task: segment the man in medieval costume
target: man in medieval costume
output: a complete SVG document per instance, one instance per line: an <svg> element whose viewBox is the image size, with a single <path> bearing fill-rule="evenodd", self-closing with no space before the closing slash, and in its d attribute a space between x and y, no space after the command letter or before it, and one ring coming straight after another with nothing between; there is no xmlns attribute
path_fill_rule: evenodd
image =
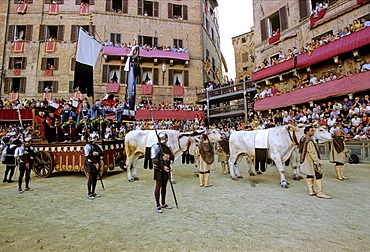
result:
<svg viewBox="0 0 370 252"><path fill-rule="evenodd" d="M223 174L227 174L230 169L229 168L228 159L229 161L230 154L229 145L229 141L227 138L225 133L224 134L223 132L221 136L222 140L216 143L216 152L218 155L218 162L221 162L221 169Z"/></svg>
<svg viewBox="0 0 370 252"><path fill-rule="evenodd" d="M349 153L344 142L343 136L341 136L341 131L342 130L338 129L334 131L333 137L333 141L330 146L330 161L331 163L335 163L335 168L337 176L337 179L341 181L345 180L349 179L343 175L344 164L346 163L346 158L348 157L348 153Z"/></svg>
<svg viewBox="0 0 370 252"><path fill-rule="evenodd" d="M213 185L209 182L210 176L210 170L214 171L215 170L214 161L214 152L213 145L210 141L207 135L208 134L202 134L200 138L200 142L197 149L196 150L195 156L198 158L199 162L199 172L200 186L203 187L210 187Z"/></svg>

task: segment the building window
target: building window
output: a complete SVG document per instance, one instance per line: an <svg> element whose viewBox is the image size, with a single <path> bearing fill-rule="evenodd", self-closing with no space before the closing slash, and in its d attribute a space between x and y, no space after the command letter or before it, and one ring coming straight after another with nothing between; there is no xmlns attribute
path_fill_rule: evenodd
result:
<svg viewBox="0 0 370 252"><path fill-rule="evenodd" d="M287 15L286 6L283 6L281 9L270 16L260 21L261 31L261 37L262 41L266 40L268 38L274 33L278 32L279 33L288 29Z"/></svg>
<svg viewBox="0 0 370 252"><path fill-rule="evenodd" d="M141 84L148 85L154 85L153 80L153 73L152 68L144 68L142 69ZM158 85L158 83L156 83L154 84Z"/></svg>
<svg viewBox="0 0 370 252"><path fill-rule="evenodd" d="M246 40L244 36L241 40L242 43L246 43Z"/></svg>
<svg viewBox="0 0 370 252"><path fill-rule="evenodd" d="M138 44L141 45L147 45L153 48L153 47L157 47L158 45L158 38L156 37L143 36L139 36L138 39Z"/></svg>
<svg viewBox="0 0 370 252"><path fill-rule="evenodd" d="M248 53L247 52L243 52L242 55L242 61L243 63L248 62Z"/></svg>
<svg viewBox="0 0 370 252"><path fill-rule="evenodd" d="M121 44L121 34L115 33L111 33L110 36L110 40L113 44L114 45Z"/></svg>
<svg viewBox="0 0 370 252"><path fill-rule="evenodd" d="M113 65L103 65L102 78L102 82L105 83L120 83L122 84L126 82L126 77L125 73L124 68L123 66Z"/></svg>
<svg viewBox="0 0 370 252"><path fill-rule="evenodd" d="M139 0L138 3L138 15L149 16L159 17L159 2L153 1L147 1Z"/></svg>
<svg viewBox="0 0 370 252"><path fill-rule="evenodd" d="M183 48L183 40L181 39L174 39L173 42L173 46L177 48Z"/></svg>
<svg viewBox="0 0 370 252"><path fill-rule="evenodd" d="M181 20L186 20L188 19L187 6L185 5L180 5L169 3L168 4L168 18L176 19Z"/></svg>
<svg viewBox="0 0 370 252"><path fill-rule="evenodd" d="M46 87L50 88L52 91L52 93L57 93L58 91L58 81L39 81L38 86L38 93L43 93Z"/></svg>
<svg viewBox="0 0 370 252"><path fill-rule="evenodd" d="M27 58L25 57L10 57L9 60L9 64L8 68L9 70L20 69L26 69L27 63Z"/></svg>
<svg viewBox="0 0 370 252"><path fill-rule="evenodd" d="M41 70L58 70L59 64L59 58L42 58Z"/></svg>
<svg viewBox="0 0 370 252"><path fill-rule="evenodd" d="M71 32L70 41L73 42L77 41L78 39L79 33L79 29L80 31L79 27L83 28L85 31L89 32L90 28L89 25L72 25L71 28ZM93 26L92 32L92 36L96 35L95 34L95 26Z"/></svg>
<svg viewBox="0 0 370 252"><path fill-rule="evenodd" d="M27 3L28 4L33 3L33 0L14 0L14 4Z"/></svg>
<svg viewBox="0 0 370 252"><path fill-rule="evenodd" d="M128 0L106 0L106 11L111 12L113 12L121 14L127 14L128 12Z"/></svg>
<svg viewBox="0 0 370 252"><path fill-rule="evenodd" d="M31 25L10 25L9 27L8 36L7 40L10 42L21 40L32 41L32 36L33 26Z"/></svg>
<svg viewBox="0 0 370 252"><path fill-rule="evenodd" d="M57 26L41 25L40 27L39 40L42 41L63 41L64 39L64 26L62 25Z"/></svg>
<svg viewBox="0 0 370 252"><path fill-rule="evenodd" d="M44 0L44 3L47 4L55 3L60 4L64 4L64 0Z"/></svg>
<svg viewBox="0 0 370 252"><path fill-rule="evenodd" d="M94 0L76 0L75 5L81 5L82 3L92 5L94 5Z"/></svg>
<svg viewBox="0 0 370 252"><path fill-rule="evenodd" d="M4 81L4 93L25 93L26 82L26 78L24 77L20 77L22 78L5 78Z"/></svg>

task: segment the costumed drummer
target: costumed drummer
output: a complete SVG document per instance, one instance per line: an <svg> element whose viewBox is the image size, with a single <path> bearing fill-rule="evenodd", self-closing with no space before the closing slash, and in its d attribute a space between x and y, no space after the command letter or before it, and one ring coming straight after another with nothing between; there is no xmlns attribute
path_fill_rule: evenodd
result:
<svg viewBox="0 0 370 252"><path fill-rule="evenodd" d="M100 163L102 155L104 154L102 149L97 143L97 139L98 141L99 137L97 133L92 133L89 137L89 142L85 145L84 150L86 161L86 170L88 173L88 180L87 185L88 193L87 197L90 201L91 200L95 199L97 197L101 197L95 192L97 181L98 176L101 168L101 163Z"/></svg>
<svg viewBox="0 0 370 252"><path fill-rule="evenodd" d="M26 137L24 140L24 145L17 148L14 155L17 160L19 164L19 170L20 172L18 180L18 193L23 193L22 186L22 181L25 174L25 184L26 186L25 191L32 191L32 190L29 186L30 179L30 175L36 154L35 148L31 146L33 141L31 137Z"/></svg>
<svg viewBox="0 0 370 252"><path fill-rule="evenodd" d="M309 189L309 196L313 196L315 195L319 198L331 199L333 197L326 195L323 191L323 172L322 167L320 163L320 156L317 148L312 138L315 132L314 126L307 126L304 130L305 135L300 139L299 146L301 168L301 172L307 175L306 181ZM316 178L316 184L318 189L316 193L314 190L314 182Z"/></svg>
<svg viewBox="0 0 370 252"><path fill-rule="evenodd" d="M330 146L330 161L331 163L335 163L335 167L337 178L337 179L342 181L344 180L348 180L348 178L343 175L344 164L346 163L346 158L348 157L349 153L347 149L344 140L342 135L341 137L341 131L342 130L338 129L334 131L333 137L333 141Z"/></svg>
<svg viewBox="0 0 370 252"><path fill-rule="evenodd" d="M158 136L159 136L160 143L153 145L151 149L151 156L152 162L154 166L154 179L156 183L154 194L156 202L156 209L157 213L163 213L163 209L171 209L172 207L166 203L166 190L167 184L170 174L170 167L171 161L174 161L174 155L171 149L167 144L168 138L167 134L161 131ZM161 195L161 200L159 199Z"/></svg>

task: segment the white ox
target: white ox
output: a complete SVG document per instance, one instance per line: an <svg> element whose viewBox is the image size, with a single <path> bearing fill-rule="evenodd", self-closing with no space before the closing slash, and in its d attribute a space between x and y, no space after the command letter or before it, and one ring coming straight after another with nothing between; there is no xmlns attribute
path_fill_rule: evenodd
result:
<svg viewBox="0 0 370 252"><path fill-rule="evenodd" d="M298 141L304 135L303 128L292 126L281 126L259 131L267 132L267 156L274 161L280 174L280 181L281 187L285 188L289 187L285 177L284 170L285 166L284 162L290 158L293 151L297 152L295 137ZM230 169L230 175L232 179L243 178L240 172L238 166L244 155L248 155L247 162L250 168L252 164L252 161L255 157L256 138L258 131L236 131L231 134L229 143L230 147L230 157L229 161ZM315 139L322 141L330 141L332 138L330 133L323 127L318 127L315 131Z"/></svg>
<svg viewBox="0 0 370 252"><path fill-rule="evenodd" d="M136 164L139 159L144 157L146 148L151 148L154 144L158 143L158 139L156 134L154 130L136 130L128 133L125 137L126 164L127 170L127 177L130 182L138 180L137 173L137 168ZM203 131L186 133L181 133L175 130L157 130L158 134L161 132L165 132L168 136L168 146L170 146L174 154L175 160L182 155L183 152L187 150L188 146L188 140L195 134L207 133L208 137L213 141L220 141L221 137L220 133L216 130L208 130L207 132ZM189 141L191 145L195 144L194 141Z"/></svg>

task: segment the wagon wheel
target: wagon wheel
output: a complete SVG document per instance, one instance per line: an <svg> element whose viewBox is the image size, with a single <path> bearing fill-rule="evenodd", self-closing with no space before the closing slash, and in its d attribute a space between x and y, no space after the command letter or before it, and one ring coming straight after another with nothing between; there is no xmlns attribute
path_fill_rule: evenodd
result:
<svg viewBox="0 0 370 252"><path fill-rule="evenodd" d="M100 176L101 178L104 172L104 165L102 161L101 163L101 167L102 167L99 172L98 179L100 179ZM88 173L86 169L86 160L85 158L84 167L83 165L83 170L86 176L88 177Z"/></svg>
<svg viewBox="0 0 370 252"><path fill-rule="evenodd" d="M37 175L37 176L41 177L45 177L45 178L50 176L54 168L54 159L53 155L49 152L45 151L40 151L36 153L35 162L33 168L33 169Z"/></svg>

